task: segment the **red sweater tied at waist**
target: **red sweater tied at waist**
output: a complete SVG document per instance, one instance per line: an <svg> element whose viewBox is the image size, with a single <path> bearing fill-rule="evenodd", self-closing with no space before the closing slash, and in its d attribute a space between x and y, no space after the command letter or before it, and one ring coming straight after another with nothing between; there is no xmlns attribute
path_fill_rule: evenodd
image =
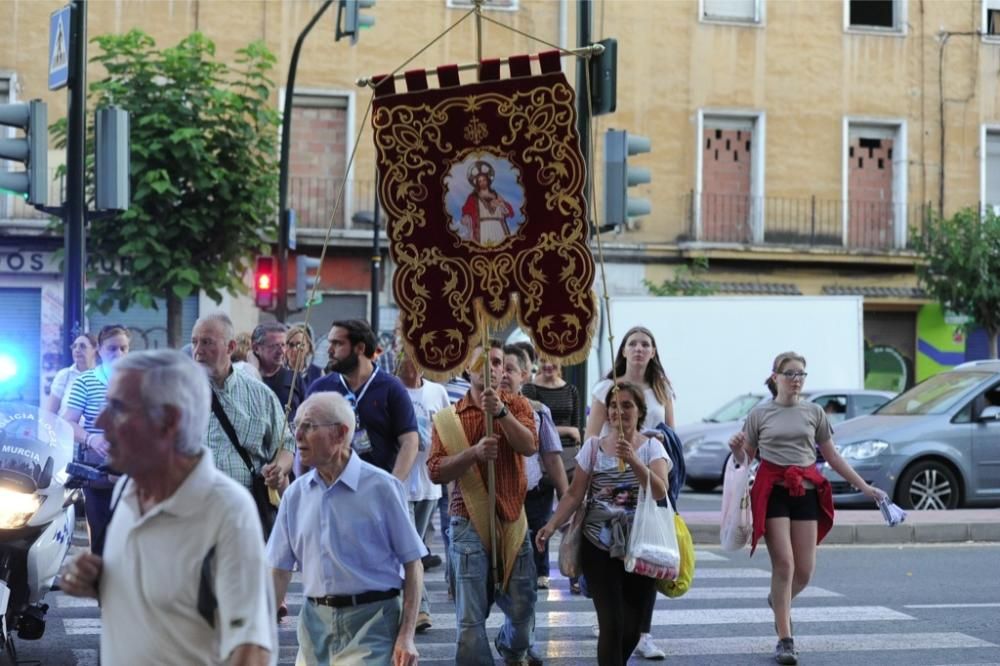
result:
<svg viewBox="0 0 1000 666"><path fill-rule="evenodd" d="M781 466L762 459L751 490L751 506L753 517L753 531L751 545L751 556L760 537L765 534L767 507L772 488L780 481L788 490L790 497L800 497L805 495L806 489L803 484L803 479L813 483L816 488L820 512L817 529L817 544L823 540L833 526L834 518L834 509L832 495L832 488L828 480L820 474L815 465L803 466Z"/></svg>

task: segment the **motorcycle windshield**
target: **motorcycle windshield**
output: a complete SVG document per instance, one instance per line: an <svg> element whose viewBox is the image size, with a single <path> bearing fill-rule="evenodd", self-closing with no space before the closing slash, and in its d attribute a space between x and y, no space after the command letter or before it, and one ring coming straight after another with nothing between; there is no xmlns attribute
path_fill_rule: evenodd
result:
<svg viewBox="0 0 1000 666"><path fill-rule="evenodd" d="M73 459L74 443L72 428L65 420L40 408L22 403L0 402L0 485L22 492L47 495L47 490L54 488L60 491L66 480L66 466Z"/></svg>

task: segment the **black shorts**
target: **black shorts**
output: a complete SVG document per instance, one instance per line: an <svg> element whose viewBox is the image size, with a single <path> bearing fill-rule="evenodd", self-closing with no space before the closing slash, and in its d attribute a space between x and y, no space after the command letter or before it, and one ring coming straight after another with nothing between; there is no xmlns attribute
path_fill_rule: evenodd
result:
<svg viewBox="0 0 1000 666"><path fill-rule="evenodd" d="M805 495L796 497L790 495L786 486L774 485L771 490L768 501L766 518L773 518L786 517L792 520L818 520L819 514L818 494L815 488L805 488Z"/></svg>

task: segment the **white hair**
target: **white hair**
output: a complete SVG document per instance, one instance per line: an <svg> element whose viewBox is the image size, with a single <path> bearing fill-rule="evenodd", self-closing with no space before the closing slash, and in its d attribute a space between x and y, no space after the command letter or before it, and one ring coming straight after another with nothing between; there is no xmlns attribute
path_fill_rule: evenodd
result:
<svg viewBox="0 0 1000 666"><path fill-rule="evenodd" d="M298 408L297 414L303 414L306 408L310 407L316 412L328 423L339 423L347 426L347 441L351 441L354 435L355 427L355 416L353 410L342 394L332 391L322 391L311 394Z"/></svg>
<svg viewBox="0 0 1000 666"><path fill-rule="evenodd" d="M200 317L195 322L194 327L201 323L214 322L221 328L224 338L223 342L227 344L231 341L235 339L235 327L230 317L227 314L220 312L208 314Z"/></svg>
<svg viewBox="0 0 1000 666"><path fill-rule="evenodd" d="M151 418L162 422L165 406L172 406L179 411L178 435L175 447L179 454L191 456L197 455L201 449L211 412L211 389L208 376L205 368L180 351L168 349L130 353L116 362L116 372L131 370L141 372L140 397Z"/></svg>

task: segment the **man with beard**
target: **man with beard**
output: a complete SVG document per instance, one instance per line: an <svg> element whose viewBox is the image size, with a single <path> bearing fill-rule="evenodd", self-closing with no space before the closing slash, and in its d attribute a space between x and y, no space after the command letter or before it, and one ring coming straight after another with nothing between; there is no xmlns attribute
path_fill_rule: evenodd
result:
<svg viewBox="0 0 1000 666"><path fill-rule="evenodd" d="M308 388L308 395L323 391L334 391L343 394L355 413L356 426L352 441L352 448L361 459L390 473L402 482L406 483L418 451L419 440L417 423L412 403L406 389L396 377L380 370L373 362L376 346L376 336L366 321L359 320L334 321L328 336L331 374L317 380Z"/></svg>

